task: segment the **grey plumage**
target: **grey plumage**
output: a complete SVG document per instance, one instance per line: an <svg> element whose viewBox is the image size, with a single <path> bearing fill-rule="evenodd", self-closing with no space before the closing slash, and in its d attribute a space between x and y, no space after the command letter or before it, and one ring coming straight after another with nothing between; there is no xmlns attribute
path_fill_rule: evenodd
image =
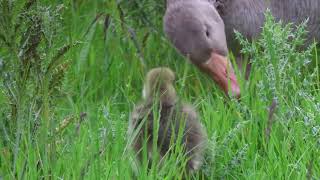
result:
<svg viewBox="0 0 320 180"><path fill-rule="evenodd" d="M222 55L227 55L228 51L227 46L223 21L214 7L205 0L178 0L180 1L170 0L171 4L168 5L164 19L164 30L167 35L169 39L179 51L183 55L188 57L193 63L197 65L207 61L211 54L212 50L217 52Z"/></svg>
<svg viewBox="0 0 320 180"><path fill-rule="evenodd" d="M257 38L260 34L265 20L264 15L266 9L270 9L273 15L277 20L281 20L286 23L293 22L291 23L299 24L308 19L307 28L308 32L306 45L310 44L313 40L320 41L320 0L192 0L193 7L191 11L183 10L188 8L186 4L190 4L190 0L168 0L167 10L164 19L164 28L168 37L178 50L184 54L187 52L195 59L193 62L203 62L203 58L207 56L208 49L215 50L228 45L228 48L232 50L234 54L238 56L240 47L239 46L235 39L234 30L237 30L247 38L252 39ZM189 29L193 29L194 32L203 33L204 29L203 23L203 19L210 19L212 27L211 34L215 37L210 45L205 46L204 40L202 39L195 33L191 37ZM215 7L214 8L220 14L212 13L208 16L205 6L211 6ZM227 38L227 44L221 37L221 33L215 33L222 30L226 33L223 35ZM183 17L187 17L193 21L186 23L181 23L181 21L185 21ZM191 44L197 44L197 51L193 50ZM182 17L180 18L169 18L172 17ZM219 18L220 18L224 21L220 22Z"/></svg>
<svg viewBox="0 0 320 180"><path fill-rule="evenodd" d="M319 42L320 38L320 0L218 0L221 5L218 11L225 24L225 30L228 44L229 48L237 54L239 49L238 45L235 41L234 34L234 30L238 31L246 37L246 38L251 39L257 38L261 32L261 28L264 23L264 14L266 9L270 9L273 15L277 20L281 20L285 23L292 23L299 24L308 19L307 28L308 33L307 35L307 39L305 44L308 45L313 42L313 38L314 39Z"/></svg>

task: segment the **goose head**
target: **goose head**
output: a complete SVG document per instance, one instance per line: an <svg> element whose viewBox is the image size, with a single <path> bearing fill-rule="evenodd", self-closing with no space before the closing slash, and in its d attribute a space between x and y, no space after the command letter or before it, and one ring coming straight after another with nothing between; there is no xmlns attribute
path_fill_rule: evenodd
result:
<svg viewBox="0 0 320 180"><path fill-rule="evenodd" d="M164 18L164 30L169 40L176 48L179 52L190 60L194 64L203 71L209 74L210 77L223 89L226 94L232 93L233 96L240 97L240 89L231 64L227 57L228 51L223 21L212 4L205 0L171 0L167 5L167 9Z"/></svg>

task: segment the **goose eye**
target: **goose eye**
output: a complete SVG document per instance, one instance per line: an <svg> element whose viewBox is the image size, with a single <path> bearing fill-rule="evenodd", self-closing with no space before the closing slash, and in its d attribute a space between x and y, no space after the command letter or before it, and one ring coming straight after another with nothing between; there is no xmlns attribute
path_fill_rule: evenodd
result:
<svg viewBox="0 0 320 180"><path fill-rule="evenodd" d="M210 34L208 30L205 31L207 32L205 32L207 37L210 37Z"/></svg>

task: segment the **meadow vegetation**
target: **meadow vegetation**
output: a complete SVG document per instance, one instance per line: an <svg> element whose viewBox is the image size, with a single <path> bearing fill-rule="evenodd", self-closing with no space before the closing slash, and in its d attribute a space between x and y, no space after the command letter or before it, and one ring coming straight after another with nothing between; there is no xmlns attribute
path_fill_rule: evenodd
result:
<svg viewBox="0 0 320 180"><path fill-rule="evenodd" d="M227 98L221 90L205 75L179 55L165 37L162 28L162 16L165 6L165 1L143 0L139 1L109 0L102 1L76 0L70 1L0 0L0 179L132 179L135 175L130 163L134 155L128 148L130 143L126 135L129 116L134 106L141 98L142 87L145 73L152 68L165 65L176 72L177 80L175 84L179 96L185 101L192 102L197 109L210 140L206 155L205 163L200 171L189 179L320 179L320 53L315 44L306 49L301 49L306 32L305 23L298 26L281 24L275 21L269 13L260 38L254 42L249 42L237 33L237 38L243 46L242 53L252 60L252 70L249 80L245 82L241 71L236 69L242 93L240 101ZM145 163L138 171L138 179L178 179L183 177L181 162L186 161L178 146L177 151L168 157L165 164L160 168L155 160L149 170Z"/></svg>

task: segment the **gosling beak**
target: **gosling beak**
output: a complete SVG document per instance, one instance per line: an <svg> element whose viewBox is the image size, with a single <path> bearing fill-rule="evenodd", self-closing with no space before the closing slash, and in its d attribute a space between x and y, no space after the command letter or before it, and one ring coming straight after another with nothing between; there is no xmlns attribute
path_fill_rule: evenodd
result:
<svg viewBox="0 0 320 180"><path fill-rule="evenodd" d="M240 90L239 86L237 82L237 79L234 73L234 71L230 62L226 57L213 52L211 55L210 59L206 62L199 65L202 70L203 70L210 75L213 80L220 86L227 95L229 95L233 96L237 98L240 98Z"/></svg>

